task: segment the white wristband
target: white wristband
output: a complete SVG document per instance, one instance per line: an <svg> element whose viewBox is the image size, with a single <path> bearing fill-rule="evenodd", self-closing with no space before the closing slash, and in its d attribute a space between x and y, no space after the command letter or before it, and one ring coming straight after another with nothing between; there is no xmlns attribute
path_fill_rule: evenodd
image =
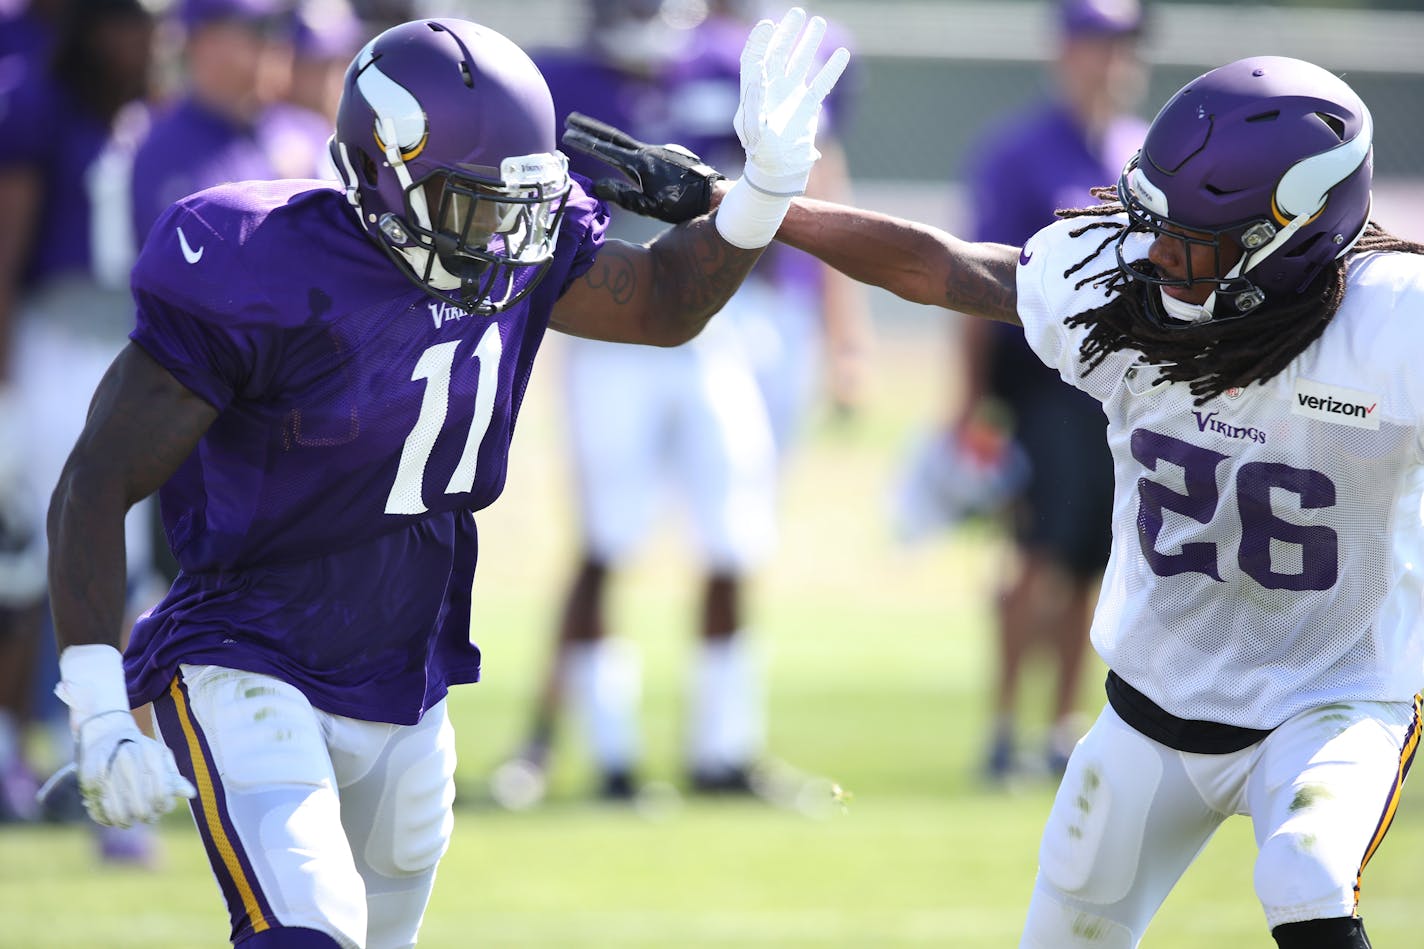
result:
<svg viewBox="0 0 1424 949"><path fill-rule="evenodd" d="M741 249L754 249L764 247L773 240L790 206L792 195L773 195L757 189L743 177L737 180L722 200L715 217L716 228L721 236L729 243Z"/></svg>
<svg viewBox="0 0 1424 949"><path fill-rule="evenodd" d="M55 689L56 695L69 706L71 727L75 731L86 721L96 715L117 710L126 711L130 708L121 655L116 648L104 644L82 644L65 647L59 658L61 680Z"/></svg>
<svg viewBox="0 0 1424 949"><path fill-rule="evenodd" d="M820 158L820 152L812 148L812 160L793 170L784 170L778 174L769 173L752 161L748 161L744 167L742 176L755 190L780 197L792 197L804 194L808 184L814 160Z"/></svg>

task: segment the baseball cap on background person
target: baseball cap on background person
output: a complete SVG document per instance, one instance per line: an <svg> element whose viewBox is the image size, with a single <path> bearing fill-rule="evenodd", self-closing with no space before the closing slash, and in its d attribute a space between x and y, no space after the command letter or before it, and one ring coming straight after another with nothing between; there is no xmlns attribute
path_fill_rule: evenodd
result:
<svg viewBox="0 0 1424 949"><path fill-rule="evenodd" d="M1058 23L1063 34L1072 37L1103 36L1134 36L1142 33L1144 25L1144 10L1140 0L1058 0Z"/></svg>
<svg viewBox="0 0 1424 949"><path fill-rule="evenodd" d="M319 160L324 163L327 155L325 143L336 115L347 65L371 34L368 27L346 0L299 0L294 16L292 40L294 52L291 87L288 98L294 104L323 117L320 128L313 127L320 137Z"/></svg>
<svg viewBox="0 0 1424 949"><path fill-rule="evenodd" d="M367 37L368 30L347 0L302 0L296 6L293 24L293 37L294 51L299 59L324 60L340 60L343 68L360 48Z"/></svg>

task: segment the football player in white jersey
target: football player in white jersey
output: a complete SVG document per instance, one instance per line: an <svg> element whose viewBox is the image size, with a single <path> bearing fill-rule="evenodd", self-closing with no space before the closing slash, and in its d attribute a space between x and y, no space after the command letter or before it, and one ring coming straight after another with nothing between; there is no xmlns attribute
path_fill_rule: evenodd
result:
<svg viewBox="0 0 1424 949"><path fill-rule="evenodd" d="M1365 868L1389 827L1420 736L1420 690L1424 680L1424 379L1416 369L1424 342L1424 246L1394 237L1371 222L1372 122L1365 104L1343 81L1312 63L1260 56L1213 69L1181 89L1155 117L1142 148L1098 207L1068 211L1021 247L966 242L929 226L822 202L797 200L777 236L855 277L914 301L1023 326L1032 349L1070 383L1101 400L1115 466L1114 541L1092 628L1092 641L1109 666L1107 706L1073 753L1045 830L1021 947L1135 948L1173 885L1228 815L1249 815L1256 839L1255 889L1274 940L1281 949L1360 949L1369 945L1358 910Z"/></svg>

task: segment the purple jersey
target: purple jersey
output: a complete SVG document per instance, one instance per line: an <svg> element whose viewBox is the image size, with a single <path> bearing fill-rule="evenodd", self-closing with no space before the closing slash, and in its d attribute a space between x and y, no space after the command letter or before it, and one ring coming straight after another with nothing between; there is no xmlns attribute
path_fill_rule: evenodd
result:
<svg viewBox="0 0 1424 949"><path fill-rule="evenodd" d="M27 60L26 71L33 71L42 69L49 56L54 40L54 30L50 24L35 14L28 3L18 3L11 0L0 0L0 59L16 54Z"/></svg>
<svg viewBox="0 0 1424 949"><path fill-rule="evenodd" d="M275 675L300 687L318 709L368 720L412 724L452 685L478 679L479 651L470 641L469 601L476 554L474 511L489 505L502 490L515 420L535 355L557 298L593 261L608 222L606 208L575 181L552 266L530 297L496 316L476 316L434 300L412 285L357 226L343 193L323 182L307 180L226 184L174 204L156 223L132 273L138 323L131 338L181 382L220 411L214 423L160 493L165 532L182 570L165 599L137 622L125 661L134 704L150 701L169 684L178 663L217 664Z"/></svg>

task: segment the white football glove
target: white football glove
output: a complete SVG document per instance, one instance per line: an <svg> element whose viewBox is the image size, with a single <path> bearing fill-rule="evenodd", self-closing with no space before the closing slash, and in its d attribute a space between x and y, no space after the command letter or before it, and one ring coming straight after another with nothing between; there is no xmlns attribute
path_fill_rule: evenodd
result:
<svg viewBox="0 0 1424 949"><path fill-rule="evenodd" d="M733 124L746 153L745 178L759 190L782 197L803 194L814 162L821 156L814 143L821 106L848 64L849 52L839 47L809 82L808 78L826 30L826 21L817 15L807 22L804 9L792 7L777 25L763 19L751 30L740 59L740 100Z"/></svg>
<svg viewBox="0 0 1424 949"><path fill-rule="evenodd" d="M813 144L822 103L846 67L850 53L839 47L810 81L806 82L827 24L818 16L807 22L804 10L792 7L777 25L763 19L752 29L740 58L741 94L733 125L747 155L742 176L725 195L715 218L717 230L727 242L741 249L765 247L775 236L794 196L804 193L812 167L820 154Z"/></svg>
<svg viewBox="0 0 1424 949"><path fill-rule="evenodd" d="M129 709L120 653L110 645L86 644L66 647L60 657L61 681L54 691L70 708L71 728L75 737L79 785L86 808L95 823L124 828L136 822L153 822L184 799L194 797L195 789L178 771L174 757L166 746L140 732Z"/></svg>

